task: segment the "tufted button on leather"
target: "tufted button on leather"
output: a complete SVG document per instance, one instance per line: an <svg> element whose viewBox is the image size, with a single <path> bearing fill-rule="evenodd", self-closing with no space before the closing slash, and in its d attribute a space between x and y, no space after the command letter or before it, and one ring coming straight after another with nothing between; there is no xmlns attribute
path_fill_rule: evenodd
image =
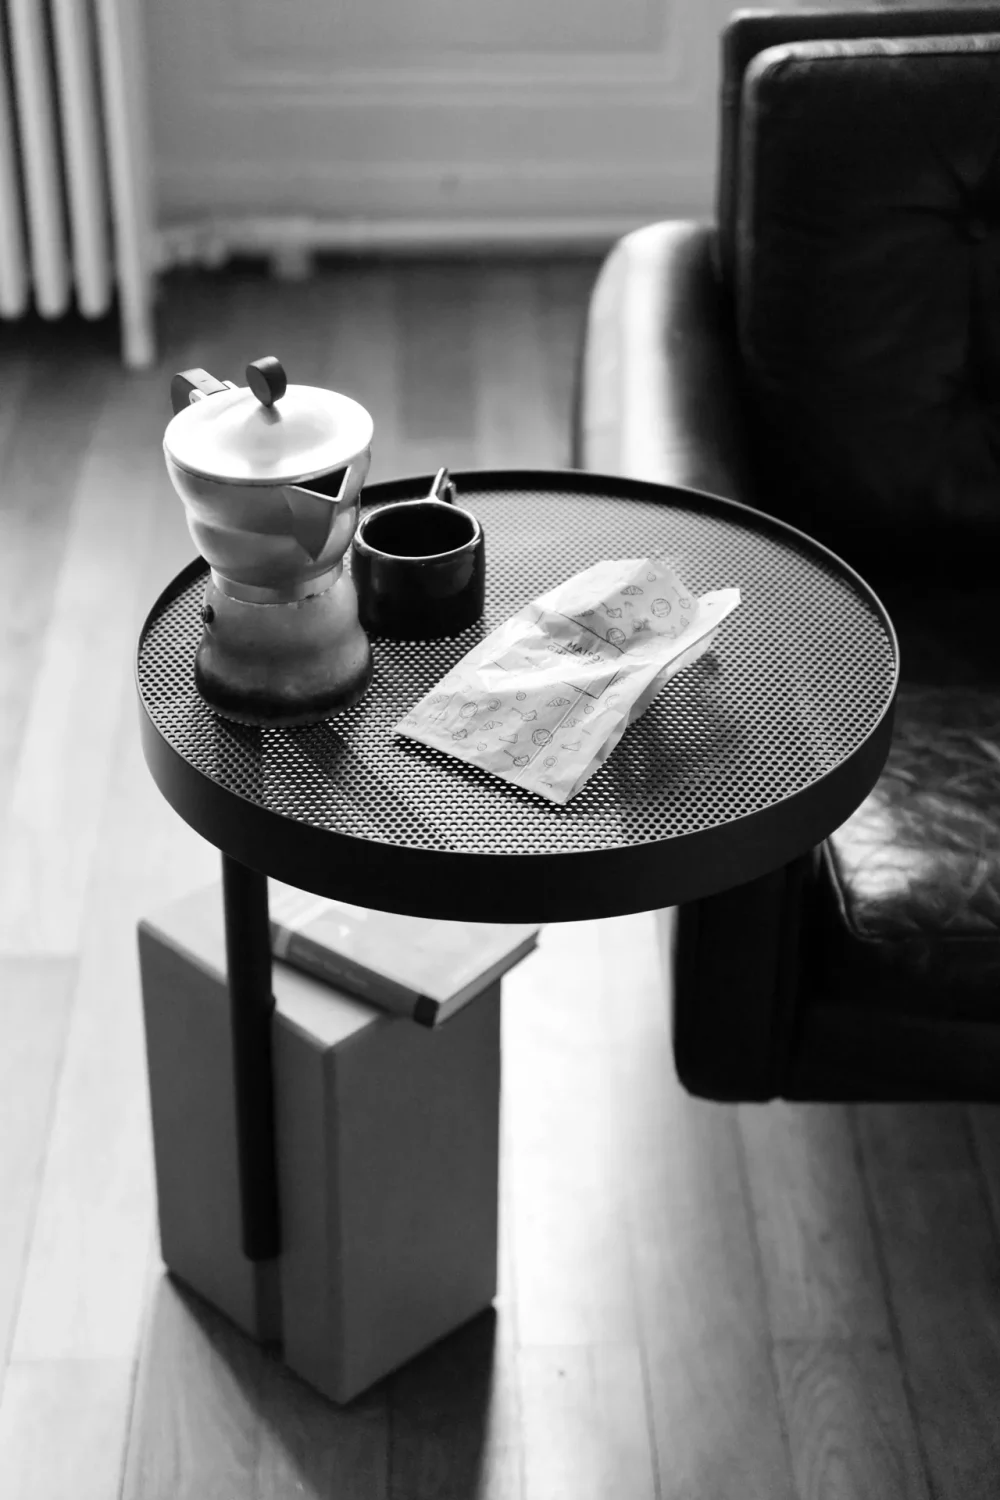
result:
<svg viewBox="0 0 1000 1500"><path fill-rule="evenodd" d="M990 227L981 215L973 215L965 222L965 235L971 243L981 243L987 239L990 233Z"/></svg>

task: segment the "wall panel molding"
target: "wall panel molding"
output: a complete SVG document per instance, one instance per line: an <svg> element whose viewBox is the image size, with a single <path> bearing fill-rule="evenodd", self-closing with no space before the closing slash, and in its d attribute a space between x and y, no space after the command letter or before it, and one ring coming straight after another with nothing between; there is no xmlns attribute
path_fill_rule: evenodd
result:
<svg viewBox="0 0 1000 1500"><path fill-rule="evenodd" d="M492 0L281 0L146 0L156 184L160 224L247 223L323 224L329 236L340 222L349 240L363 223L375 242L382 219L390 242L405 222L418 237L431 223L460 236L515 222L560 226L634 222L710 208L715 170L718 35L732 7L709 0L511 0L501 8Z"/></svg>

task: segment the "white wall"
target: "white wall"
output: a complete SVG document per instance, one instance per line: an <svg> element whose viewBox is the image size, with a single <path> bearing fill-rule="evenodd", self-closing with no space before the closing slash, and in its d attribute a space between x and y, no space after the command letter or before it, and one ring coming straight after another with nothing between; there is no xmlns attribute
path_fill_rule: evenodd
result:
<svg viewBox="0 0 1000 1500"><path fill-rule="evenodd" d="M718 34L733 5L715 0L145 0L155 172L160 224L173 225L178 248L192 225L225 243L426 243L474 239L600 240L661 215L709 212L715 164Z"/></svg>

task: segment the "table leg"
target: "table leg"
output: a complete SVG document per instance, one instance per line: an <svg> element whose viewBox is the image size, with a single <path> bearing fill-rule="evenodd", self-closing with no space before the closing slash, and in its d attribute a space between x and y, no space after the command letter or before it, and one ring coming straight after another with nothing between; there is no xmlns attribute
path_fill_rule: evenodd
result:
<svg viewBox="0 0 1000 1500"><path fill-rule="evenodd" d="M274 1008L267 886L266 877L223 854L222 863L224 909L236 1115L243 1252L252 1261L274 1258L281 1248L276 1164L271 1029Z"/></svg>

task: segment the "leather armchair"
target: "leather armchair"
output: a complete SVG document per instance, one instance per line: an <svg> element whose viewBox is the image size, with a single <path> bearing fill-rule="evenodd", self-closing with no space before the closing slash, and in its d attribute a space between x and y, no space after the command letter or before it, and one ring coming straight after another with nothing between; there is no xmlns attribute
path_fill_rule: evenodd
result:
<svg viewBox="0 0 1000 1500"><path fill-rule="evenodd" d="M948 8L736 14L723 35L717 211L714 223L660 222L624 238L603 263L590 303L574 427L577 466L710 490L784 517L833 548L880 592L900 636L902 670L892 748L880 782L856 813L809 857L751 884L661 915L671 955L674 1048L679 1078L692 1093L715 1099L1000 1099L1000 391L1000 10Z"/></svg>

